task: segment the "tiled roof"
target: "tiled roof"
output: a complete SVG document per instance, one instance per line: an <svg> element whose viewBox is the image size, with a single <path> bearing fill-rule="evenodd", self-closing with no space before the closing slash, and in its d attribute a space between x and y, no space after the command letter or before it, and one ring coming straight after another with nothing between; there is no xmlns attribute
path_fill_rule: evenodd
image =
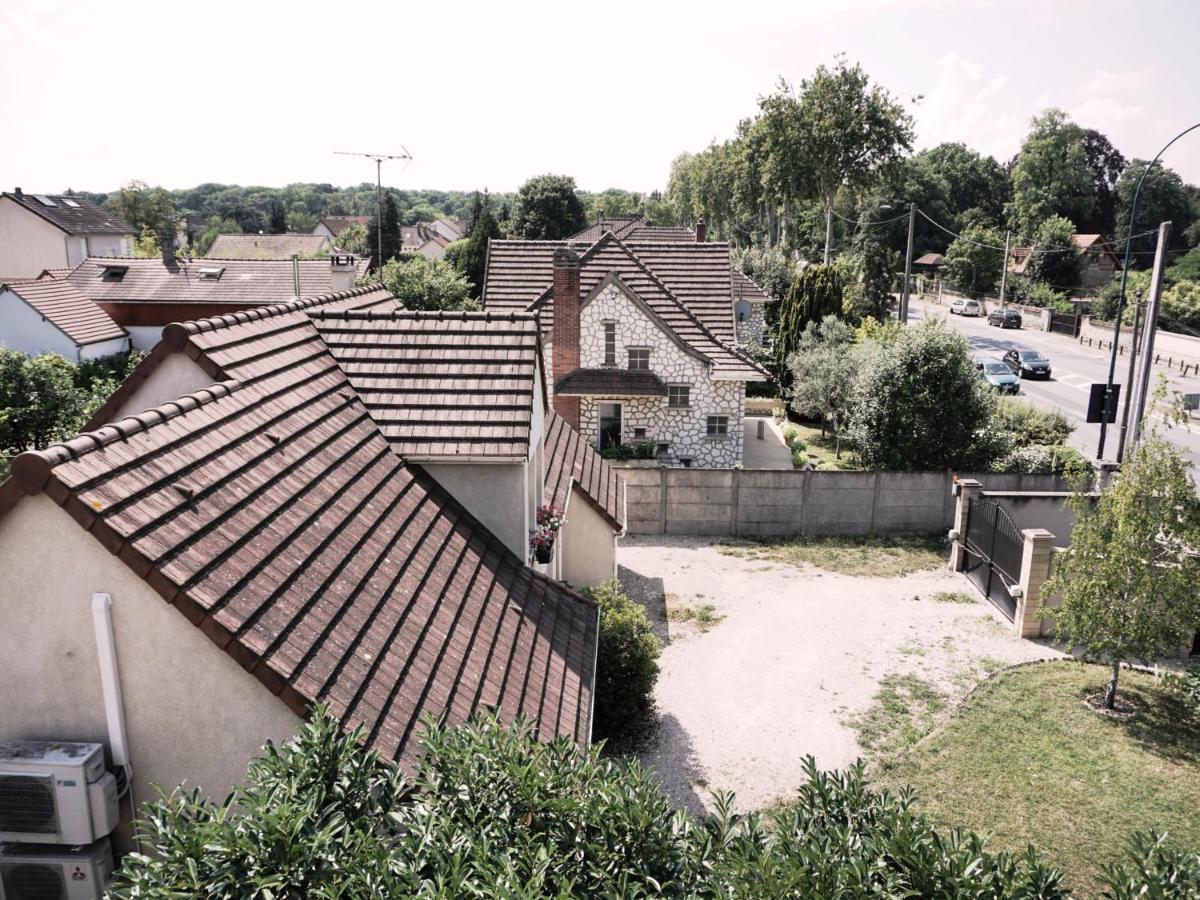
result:
<svg viewBox="0 0 1200 900"><path fill-rule="evenodd" d="M570 372L555 383L555 394L566 396L610 396L617 397L640 396L667 396L668 391L664 382L652 372L610 368L580 369Z"/></svg>
<svg viewBox="0 0 1200 900"><path fill-rule="evenodd" d="M728 243L723 242L656 242L628 243L630 249L720 341L736 346L735 318L732 301L738 296L734 284Z"/></svg>
<svg viewBox="0 0 1200 900"><path fill-rule="evenodd" d="M577 486L587 500L617 531L625 528L625 498L624 483L610 464L585 440L558 415L550 411L547 415L544 443L547 472L543 502L567 510L572 486Z"/></svg>
<svg viewBox="0 0 1200 900"><path fill-rule="evenodd" d="M77 195L37 195L26 193L19 194L6 192L2 195L70 234L135 234L134 229L113 213Z"/></svg>
<svg viewBox="0 0 1200 900"><path fill-rule="evenodd" d="M616 274L681 341L712 362L715 375L728 379L765 380L767 374L734 347L732 303L727 245L719 244L641 244L629 248L609 233L581 255L581 297L586 297L608 274ZM548 241L492 241L490 245L483 297L485 308L492 311L529 310L538 312L544 330L550 330L553 311L551 295L554 251L568 242ZM691 310L657 273L660 266L674 275L681 290L691 294L697 311ZM701 321L699 310L707 310L712 323L728 322L720 328L726 340ZM712 252L725 255L723 267L712 264ZM723 284L721 299L708 300L718 283ZM642 260L643 254L656 262L654 268ZM686 254L674 248L693 248Z"/></svg>
<svg viewBox="0 0 1200 900"><path fill-rule="evenodd" d="M744 299L752 303L760 303L773 302L773 298L768 295L749 277L736 268L731 268L731 282L734 299Z"/></svg>
<svg viewBox="0 0 1200 900"><path fill-rule="evenodd" d="M48 278L44 280L18 282L0 286L0 292L6 289L17 295L77 345L81 346L99 342L128 337L128 333L111 319L101 308L78 292L68 281Z"/></svg>
<svg viewBox="0 0 1200 900"><path fill-rule="evenodd" d="M51 279L64 279L73 271L73 267L56 267L43 270L38 276L38 280Z"/></svg>
<svg viewBox="0 0 1200 900"><path fill-rule="evenodd" d="M597 623L597 608L562 585L530 570L418 466L408 465L393 452L329 352L299 348L288 374L248 383L226 382L46 450L23 453L13 461L14 479L0 489L0 511L19 501L17 494L43 492L300 716L322 702L346 729L363 726L369 746L412 770L423 715L444 711L452 724L485 707L496 707L506 723L521 715L532 718L542 739L564 734L581 743L588 741Z"/></svg>
<svg viewBox="0 0 1200 900"><path fill-rule="evenodd" d="M396 452L407 458L464 457L528 458L536 381L539 377L537 321L532 315L454 312L329 313L313 312L314 325Z"/></svg>
<svg viewBox="0 0 1200 900"><path fill-rule="evenodd" d="M397 308L397 300L377 283L350 290L197 320L170 324L163 329L162 338L109 398L93 415L85 427L92 430L110 422L170 353L184 352L216 381L235 379L247 384L272 376L288 378L292 367L326 350L308 315L311 311L323 309L346 309L388 311Z"/></svg>
<svg viewBox="0 0 1200 900"><path fill-rule="evenodd" d="M222 234L217 236L209 250L207 257L221 259L290 259L294 253L302 258L311 257L329 249L328 238L322 235L306 234Z"/></svg>
<svg viewBox="0 0 1200 900"><path fill-rule="evenodd" d="M630 230L627 236L623 239L630 242L643 241L668 242L697 242L696 232L692 228L680 227L641 225Z"/></svg>
<svg viewBox="0 0 1200 900"><path fill-rule="evenodd" d="M130 304L145 308L159 306L188 308L231 305L235 308L251 308L267 304L290 301L295 298L292 260L179 259L176 264L168 265L160 258L127 258L89 257L67 276L71 283L92 301L105 305L108 312L121 322L120 306ZM299 260L301 297L309 297L332 293L333 284L330 258ZM360 258L355 265L357 278L366 273L369 260ZM221 269L219 278L203 278L201 269ZM127 270L121 275L104 275L114 267L123 267ZM166 324L134 321L122 324ZM176 314L174 320L196 317Z"/></svg>
<svg viewBox="0 0 1200 900"><path fill-rule="evenodd" d="M593 243L597 240L606 232L611 232L620 239L624 238L635 228L643 223L643 218L639 215L598 218L597 222L572 235L569 240L582 243Z"/></svg>
<svg viewBox="0 0 1200 900"><path fill-rule="evenodd" d="M930 266L939 266L943 264L945 259L943 255L935 252L930 252L925 254L913 261L913 265Z"/></svg>
<svg viewBox="0 0 1200 900"><path fill-rule="evenodd" d="M364 228L368 227L372 217L362 215L360 216L325 216L320 220L335 237L352 224L358 224Z"/></svg>

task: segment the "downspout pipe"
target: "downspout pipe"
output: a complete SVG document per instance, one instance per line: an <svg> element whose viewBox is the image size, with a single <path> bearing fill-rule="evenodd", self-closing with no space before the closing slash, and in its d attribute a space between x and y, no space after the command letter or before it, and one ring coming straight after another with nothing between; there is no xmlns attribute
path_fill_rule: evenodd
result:
<svg viewBox="0 0 1200 900"><path fill-rule="evenodd" d="M114 764L123 768L130 774L130 757L122 698L112 617L112 597L106 593L94 593L92 597L92 611L106 721L108 730L110 750Z"/></svg>

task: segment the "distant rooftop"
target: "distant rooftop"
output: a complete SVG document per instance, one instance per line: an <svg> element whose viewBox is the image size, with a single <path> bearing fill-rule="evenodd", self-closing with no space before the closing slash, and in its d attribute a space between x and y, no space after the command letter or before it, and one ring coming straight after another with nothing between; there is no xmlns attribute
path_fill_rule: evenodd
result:
<svg viewBox="0 0 1200 900"><path fill-rule="evenodd" d="M27 194L19 188L12 192L4 192L2 196L18 204L69 234L135 234L134 229L110 211L75 194Z"/></svg>
<svg viewBox="0 0 1200 900"><path fill-rule="evenodd" d="M310 258L330 249L327 238L323 235L287 233L283 234L219 234L208 251L207 257L230 259L290 259L294 254L304 258Z"/></svg>

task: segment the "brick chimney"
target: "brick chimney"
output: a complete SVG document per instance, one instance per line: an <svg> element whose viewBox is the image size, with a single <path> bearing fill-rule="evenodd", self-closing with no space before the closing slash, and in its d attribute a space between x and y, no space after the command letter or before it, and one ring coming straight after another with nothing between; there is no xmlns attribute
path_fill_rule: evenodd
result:
<svg viewBox="0 0 1200 900"><path fill-rule="evenodd" d="M572 244L555 251L553 263L552 381L556 382L580 367L580 260ZM573 428L578 429L580 424L580 402L578 397L560 397L556 393L553 400L555 412L566 420Z"/></svg>
<svg viewBox="0 0 1200 900"><path fill-rule="evenodd" d="M706 224L704 218L698 218L695 223L695 230L696 240L698 243L702 243L706 241Z"/></svg>

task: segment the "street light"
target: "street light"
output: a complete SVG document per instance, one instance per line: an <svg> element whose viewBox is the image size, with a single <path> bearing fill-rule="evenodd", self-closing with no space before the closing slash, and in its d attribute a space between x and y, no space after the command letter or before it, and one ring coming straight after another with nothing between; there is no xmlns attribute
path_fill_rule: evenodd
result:
<svg viewBox="0 0 1200 900"><path fill-rule="evenodd" d="M1124 308L1126 287L1131 251L1133 230L1138 201L1143 184L1151 168L1173 144L1187 134L1200 127L1199 122L1181 132L1165 145L1145 167L1136 186L1129 217L1119 296L1115 313L1114 334L1112 344L1096 458L1102 460L1111 408L1116 363L1118 354L1121 324ZM1129 393L1127 389L1125 408L1120 430L1117 462L1121 461L1129 411ZM1137 312L1135 307L1135 326L1130 347L1131 367L1137 350L1136 344Z"/></svg>

